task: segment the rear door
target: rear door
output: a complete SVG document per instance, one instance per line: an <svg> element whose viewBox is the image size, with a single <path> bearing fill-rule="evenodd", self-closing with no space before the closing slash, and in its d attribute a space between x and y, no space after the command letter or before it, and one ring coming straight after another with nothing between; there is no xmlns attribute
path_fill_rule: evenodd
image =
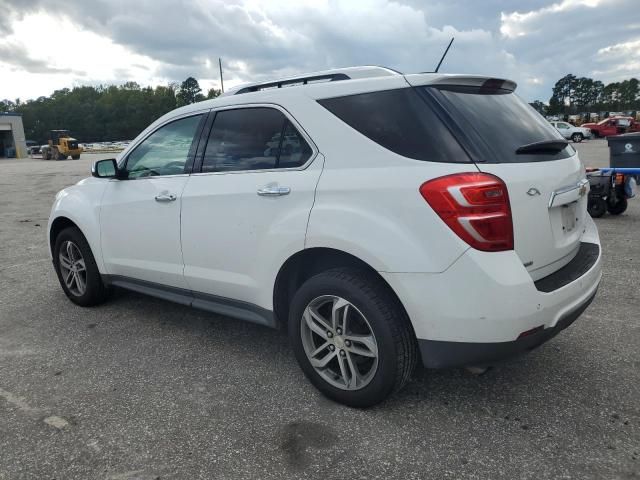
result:
<svg viewBox="0 0 640 480"><path fill-rule="evenodd" d="M544 277L568 263L576 254L585 228L588 184L584 168L575 151L563 138L560 133L532 108L513 93L513 88L502 88L500 81L490 80L478 86L459 86L451 85L422 87L425 93L441 105L453 121L479 170L500 177L507 185L513 218L515 250L534 280Z"/></svg>
<svg viewBox="0 0 640 480"><path fill-rule="evenodd" d="M314 200L315 189L322 167L321 157L314 161L318 153L310 140L287 112L273 105L266 106L237 107L217 111L206 144L203 157L196 167L200 171L189 178L182 197L182 241L185 281L193 291L251 303L270 309L271 294L270 283L289 254L304 249L305 234L310 211Z"/></svg>

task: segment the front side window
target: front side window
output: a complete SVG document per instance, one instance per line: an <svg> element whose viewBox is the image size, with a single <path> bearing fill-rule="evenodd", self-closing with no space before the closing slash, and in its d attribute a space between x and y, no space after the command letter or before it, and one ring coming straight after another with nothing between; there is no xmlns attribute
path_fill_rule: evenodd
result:
<svg viewBox="0 0 640 480"><path fill-rule="evenodd" d="M130 179L162 175L173 175L185 173L185 165L202 115L196 115L177 120L161 127L150 135L129 154L125 167Z"/></svg>
<svg viewBox="0 0 640 480"><path fill-rule="evenodd" d="M255 107L218 111L216 115L205 150L201 172L239 171L297 167L303 165L310 158L312 151L309 145L282 112L273 108Z"/></svg>
<svg viewBox="0 0 640 480"><path fill-rule="evenodd" d="M565 123L559 123L557 124L558 128L563 129L568 129L569 127L569 125Z"/></svg>

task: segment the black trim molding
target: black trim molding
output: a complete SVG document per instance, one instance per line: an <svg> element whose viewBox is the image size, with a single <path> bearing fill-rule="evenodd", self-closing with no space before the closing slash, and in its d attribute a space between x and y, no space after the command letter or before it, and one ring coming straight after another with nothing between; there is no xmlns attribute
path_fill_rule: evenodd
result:
<svg viewBox="0 0 640 480"><path fill-rule="evenodd" d="M577 253L573 259L563 267L551 274L535 282L536 289L541 292L548 293L552 292L574 281L584 275L597 262L600 253L600 249L599 245L591 243L581 242L580 246Z"/></svg>
<svg viewBox="0 0 640 480"><path fill-rule="evenodd" d="M103 282L109 286L115 286L176 303L207 311L274 328L277 328L274 312L250 303L180 288L167 286L155 283L117 275L102 275Z"/></svg>

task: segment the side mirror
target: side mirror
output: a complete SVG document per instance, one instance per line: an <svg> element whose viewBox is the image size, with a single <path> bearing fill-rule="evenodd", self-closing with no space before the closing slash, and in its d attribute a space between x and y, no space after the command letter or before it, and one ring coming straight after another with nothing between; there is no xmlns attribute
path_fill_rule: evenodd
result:
<svg viewBox="0 0 640 480"><path fill-rule="evenodd" d="M121 172L119 172L116 160L114 159L106 159L104 160L99 160L93 163L91 171L92 176L99 178L121 178Z"/></svg>

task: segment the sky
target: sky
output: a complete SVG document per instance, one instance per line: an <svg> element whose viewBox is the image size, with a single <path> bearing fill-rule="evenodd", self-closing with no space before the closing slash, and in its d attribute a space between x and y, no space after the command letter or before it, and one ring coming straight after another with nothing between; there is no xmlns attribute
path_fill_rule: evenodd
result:
<svg viewBox="0 0 640 480"><path fill-rule="evenodd" d="M640 0L282 0L0 0L0 99L24 100L50 94L57 89L82 85L119 84L132 80L143 86L180 82L189 76L197 77L203 90L219 86L218 57L222 58L226 87L326 69L357 65L382 65L410 74L434 69L451 36L456 38L440 72L480 74L516 80L519 94L526 99L548 101L555 81L568 73L609 82L640 76Z"/></svg>

